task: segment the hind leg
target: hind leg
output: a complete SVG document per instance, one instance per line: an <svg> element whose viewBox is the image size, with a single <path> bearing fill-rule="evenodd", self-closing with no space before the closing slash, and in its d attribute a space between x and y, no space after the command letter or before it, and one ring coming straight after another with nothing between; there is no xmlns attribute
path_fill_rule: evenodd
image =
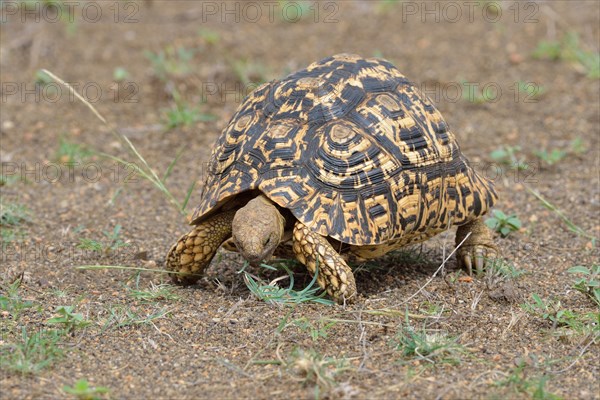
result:
<svg viewBox="0 0 600 400"><path fill-rule="evenodd" d="M459 265L465 268L471 276L473 265L475 265L477 274L480 274L484 268L492 264L499 255L499 252L493 241L490 231L481 218L460 226L459 226L456 233L456 246L458 246L470 232L471 234L464 242L457 251L457 257Z"/></svg>

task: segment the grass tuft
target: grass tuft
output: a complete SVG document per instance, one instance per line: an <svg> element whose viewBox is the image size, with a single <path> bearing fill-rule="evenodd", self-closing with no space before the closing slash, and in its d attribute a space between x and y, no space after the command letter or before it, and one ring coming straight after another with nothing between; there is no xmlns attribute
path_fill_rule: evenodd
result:
<svg viewBox="0 0 600 400"><path fill-rule="evenodd" d="M99 395L103 395L108 393L109 389L105 387L101 386L92 387L86 379L80 379L73 384L73 386L68 386L66 385L61 388L66 393L76 397L79 400L95 400L100 399Z"/></svg>
<svg viewBox="0 0 600 400"><path fill-rule="evenodd" d="M498 233L503 237L506 237L512 232L518 231L522 226L522 223L516 215L517 214L507 215L500 210L493 210L492 216L485 220L485 224L492 230Z"/></svg>
<svg viewBox="0 0 600 400"><path fill-rule="evenodd" d="M131 244L124 242L120 237L122 227L118 224L114 227L112 232L103 231L103 235L105 236L106 240L102 241L98 241L93 239L85 238L80 238L77 248L85 250L107 254L128 246Z"/></svg>
<svg viewBox="0 0 600 400"><path fill-rule="evenodd" d="M193 70L191 63L197 50L183 47L168 46L165 50L160 50L157 52L145 51L144 54L151 64L155 75L159 79L163 81L167 81L169 77L184 77L190 74Z"/></svg>
<svg viewBox="0 0 600 400"><path fill-rule="evenodd" d="M175 293L176 286L165 284L154 285L152 282L149 289L140 289L137 284L135 289L129 289L129 295L133 298L141 301L145 303L152 303L158 301L167 301L171 302L180 300L180 296Z"/></svg>
<svg viewBox="0 0 600 400"><path fill-rule="evenodd" d="M321 290L318 286L314 286L318 276L319 270L317 264L317 270L309 285L301 291L296 291L293 289L294 283L293 273L283 262L278 265L284 269L287 275L276 279L268 284L254 279L250 274L243 270L245 283L252 294L259 299L272 304L295 304L311 302L327 305L334 305L333 301L324 298L325 292L318 294ZM289 277L290 283L287 288L279 287L275 282ZM272 270L276 268L263 264L263 267ZM244 269L248 264L246 263Z"/></svg>
<svg viewBox="0 0 600 400"><path fill-rule="evenodd" d="M527 273L525 270L515 267L515 265L501 258L495 258L486 264L485 271L489 279L498 278L516 279Z"/></svg>
<svg viewBox="0 0 600 400"><path fill-rule="evenodd" d="M429 332L424 328L417 330L409 325L402 329L400 333L396 336L397 344L396 349L401 351L404 357L413 359L422 360L432 364L443 363L455 365L460 364L461 360L461 354L465 352L464 348L457 343L457 338L450 337L446 334L441 332Z"/></svg>
<svg viewBox="0 0 600 400"><path fill-rule="evenodd" d="M574 63L580 71L586 74L589 79L600 79L600 53L596 51L585 50L580 42L579 35L575 32L570 31L564 34L560 41L543 41L539 42L537 47L533 53L534 57L540 59L559 60Z"/></svg>
<svg viewBox="0 0 600 400"><path fill-rule="evenodd" d="M546 390L546 383L553 377L549 375L542 375L528 376L525 370L526 364L523 360L516 367L512 369L510 373L505 379L495 382L495 386L500 387L507 387L516 393L521 393L526 395L530 398L536 400L560 400L563 398Z"/></svg>
<svg viewBox="0 0 600 400"><path fill-rule="evenodd" d="M163 307L151 313L147 314L138 313L133 306L123 305L109 305L106 310L108 314L107 318L103 321L102 325L104 331L110 327L118 328L139 325L151 324L153 321L167 316L169 312L167 308Z"/></svg>
<svg viewBox="0 0 600 400"><path fill-rule="evenodd" d="M334 326L338 323L338 321L327 319L329 318L320 318L316 320L312 320L306 317L302 317L293 320L287 323L287 319L281 322L284 324L277 331L283 331L286 327L293 326L298 328L302 331L308 333L312 341L315 342L321 339L326 339L328 336L328 330Z"/></svg>
<svg viewBox="0 0 600 400"><path fill-rule="evenodd" d="M533 302L522 303L521 308L530 314L551 323L551 328L555 336L562 338L579 337L589 338L590 341L596 343L600 340L600 312L577 312L563 307L560 300L546 300L541 298L538 294L534 293L531 296Z"/></svg>
<svg viewBox="0 0 600 400"><path fill-rule="evenodd" d="M83 328L91 324L91 321L86 320L83 315L83 314L75 312L75 306L58 306L55 311L55 316L47 320L46 324L62 326L64 330L70 333L79 328Z"/></svg>
<svg viewBox="0 0 600 400"><path fill-rule="evenodd" d="M8 312L14 321L18 321L22 312L26 309L30 308L34 306L33 302L23 299L19 293L19 289L22 281L18 279L6 287L4 285L0 286L3 292L0 296L0 310Z"/></svg>
<svg viewBox="0 0 600 400"><path fill-rule="evenodd" d="M55 155L55 159L59 162L64 163L80 163L84 161L91 156L93 152L82 145L68 141L62 134L59 139L59 146L57 150Z"/></svg>
<svg viewBox="0 0 600 400"><path fill-rule="evenodd" d="M190 126L197 122L206 122L216 120L216 118L213 114L205 113L198 108L192 107L179 96L175 90L174 93L175 103L171 108L163 110L163 117L166 128L171 129L183 126Z"/></svg>
<svg viewBox="0 0 600 400"><path fill-rule="evenodd" d="M600 265L595 265L590 268L582 266L577 266L570 268L567 272L574 274L584 275L576 280L573 285L573 288L590 298L599 308L600 306Z"/></svg>
<svg viewBox="0 0 600 400"><path fill-rule="evenodd" d="M30 212L24 205L13 202L5 202L3 197L0 200L0 237L2 240L2 251L4 251L9 243L20 241L25 234L22 229L23 224L31 221Z"/></svg>
<svg viewBox="0 0 600 400"><path fill-rule="evenodd" d="M43 330L34 333L28 332L23 326L20 338L16 343L0 344L0 367L7 370L17 372L24 374L33 374L38 373L49 366L62 357L64 353L59 344L63 336L62 332L55 330Z"/></svg>
<svg viewBox="0 0 600 400"><path fill-rule="evenodd" d="M315 389L315 398L320 398L320 392L329 390L334 387L336 377L343 372L352 368L348 365L348 360L344 358L328 357L322 355L313 349L303 350L305 349L295 348L286 360L281 360L283 365L289 370L296 379L307 385L314 385Z"/></svg>

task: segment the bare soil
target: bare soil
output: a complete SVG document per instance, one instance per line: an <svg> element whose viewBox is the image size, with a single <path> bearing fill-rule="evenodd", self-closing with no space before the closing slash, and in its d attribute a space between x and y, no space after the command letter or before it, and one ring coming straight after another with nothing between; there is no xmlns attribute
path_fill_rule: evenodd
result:
<svg viewBox="0 0 600 400"><path fill-rule="evenodd" d="M2 94L0 159L6 181L0 188L3 204L25 204L30 217L17 228L22 236L10 240L3 235L0 294L6 295L9 285L21 276L20 297L35 304L18 315L2 310L0 347L4 358L22 338L22 326L32 333L51 328L47 321L59 306L73 305L91 324L64 336L59 345L65 355L36 374L23 374L3 365L0 386L3 399L65 398L64 388L81 379L110 390L106 398L490 398L600 398L600 347L597 331L589 335L524 311L521 306L536 292L541 298L559 300L562 308L581 314L599 311L597 306L572 287L575 276L566 270L577 265L590 267L599 263L598 245L589 237L572 232L557 213L544 207L523 185L535 189L591 237L600 237L599 80L588 77L578 61L538 59L531 55L541 41L561 41L568 32L578 33L580 48L598 53L600 5L595 1L551 2L492 2L501 8L493 9L453 2L460 16L444 2L316 1L281 15L283 3L274 4L272 19L267 2L255 2L262 17L244 3L154 1L150 2L88 2L102 7L102 18L94 23L94 9L75 8L75 23L50 21L41 2L40 21L20 10L3 13L0 42ZM246 93L261 79L275 79L329 55L343 52L386 57L426 92L439 107L474 167L492 175L500 198L496 208L519 217L524 228L496 241L507 259L526 274L497 286L485 277L466 278L451 257L444 271L429 279L452 248L453 231L417 247L356 268L360 299L347 307L312 304L278 306L256 299L244 284L239 256L222 253L198 285L171 289L177 298L165 297L146 302L132 296L132 289L148 290L170 280L162 274L119 269L81 270L80 265L108 265L161 269L169 246L187 229L186 220L152 184L109 159L93 154L71 168L58 146L62 140L139 163L90 110L57 85L35 86L36 70L47 68L95 100L94 106L135 145L150 166L162 174L180 153L166 186L182 202L191 183L197 181L186 212L191 212L199 197L203 171L213 143ZM416 330L455 337L462 349L455 364L431 356L405 355L397 346L409 323ZM217 118L165 130L163 110L174 105L173 88L191 105ZM168 79L161 80L145 53L169 48L196 49L184 68L170 70ZM490 153L502 146L521 146L520 154L531 166L525 173L508 168L497 174ZM122 227L119 238L130 245L117 250L87 251L78 247L85 238L104 242L118 224ZM484 86L502 91L486 101L469 101L463 92L471 85L479 95ZM565 149L566 157L551 165L535 156L536 150ZM135 322L121 327L112 316L118 310L129 310ZM534 97L516 89L517 82L530 82L544 92ZM295 270L297 290L310 283L310 276L301 268ZM129 77L118 83L113 75L116 67L125 67ZM286 274L251 270L267 280ZM580 137L584 150L570 151L569 144ZM302 328L302 321L311 323L317 329ZM305 15L295 22L297 9Z"/></svg>

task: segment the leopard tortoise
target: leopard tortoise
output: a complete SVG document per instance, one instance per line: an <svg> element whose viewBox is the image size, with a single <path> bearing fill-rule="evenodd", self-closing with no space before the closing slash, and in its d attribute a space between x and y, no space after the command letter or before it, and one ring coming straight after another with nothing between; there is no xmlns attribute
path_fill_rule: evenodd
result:
<svg viewBox="0 0 600 400"><path fill-rule="evenodd" d="M343 303L357 297L355 280L343 254L349 254L361 259L371 259L411 243L421 242L457 224L456 243L464 242L457 251L458 262L471 273L473 265L479 270L499 254L481 217L490 209L497 198L491 182L471 168L441 115L428 98L390 63L384 60L341 54L326 58L282 79L263 84L246 97L215 144L202 190L200 203L191 218L192 230L181 237L168 253L166 263L176 283L189 284L196 282L221 245L230 239L248 262L257 263L269 259L277 250L287 246L312 275L317 274L317 282L336 302Z"/></svg>

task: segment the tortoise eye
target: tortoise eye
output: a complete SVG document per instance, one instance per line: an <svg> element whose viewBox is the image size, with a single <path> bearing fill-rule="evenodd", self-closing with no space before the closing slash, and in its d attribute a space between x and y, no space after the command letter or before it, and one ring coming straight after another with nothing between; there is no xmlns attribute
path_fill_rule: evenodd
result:
<svg viewBox="0 0 600 400"><path fill-rule="evenodd" d="M265 247L269 244L271 240L271 236L270 236L263 241L263 246L265 246Z"/></svg>

